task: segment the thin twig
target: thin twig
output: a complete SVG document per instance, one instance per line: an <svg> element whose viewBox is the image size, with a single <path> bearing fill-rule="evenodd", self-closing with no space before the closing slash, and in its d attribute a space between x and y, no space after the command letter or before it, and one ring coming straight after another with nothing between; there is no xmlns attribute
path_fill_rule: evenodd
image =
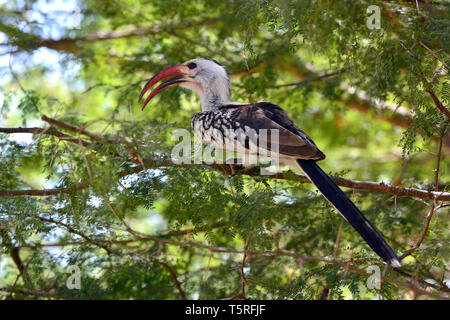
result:
<svg viewBox="0 0 450 320"><path fill-rule="evenodd" d="M244 266L245 268L245 261L247 257L247 254L249 242L251 235L250 233L246 240L244 247L244 252L242 260L240 267L241 279L241 298L245 300L246 300L245 288L247 281L245 275Z"/></svg>
<svg viewBox="0 0 450 320"><path fill-rule="evenodd" d="M427 216L426 217L422 233L419 239L416 244L405 252L400 258L401 260L410 255L418 249L419 249L421 245L424 240L429 228L430 223L433 216L436 211L436 200L434 200L432 204L431 208ZM437 162L435 172L435 190L438 190L439 186L439 176L441 157L443 139L441 136L439 143L438 152L436 158L437 156Z"/></svg>
<svg viewBox="0 0 450 320"><path fill-rule="evenodd" d="M43 115L41 118L44 121L57 127L71 131L80 134L87 136L96 141L107 144L111 144L115 142L101 135L94 134L89 131L85 129L74 126L58 120Z"/></svg>
<svg viewBox="0 0 450 320"><path fill-rule="evenodd" d="M80 190L88 188L90 186L87 184L81 184L73 188L58 188L38 190L31 189L25 190L10 190L0 189L0 196L48 196L62 194L70 194L74 192L76 190Z"/></svg>
<svg viewBox="0 0 450 320"><path fill-rule="evenodd" d="M343 218L342 220L339 227L338 233L336 239L334 250L333 256L336 260L337 256L338 249L339 247L340 239L343 227L344 222Z"/></svg>
<svg viewBox="0 0 450 320"><path fill-rule="evenodd" d="M299 87L307 83L319 80L323 80L327 78L329 78L342 73L346 71L346 68L333 72L328 73L328 72L317 75L314 75L305 79L301 81L288 83L284 84L270 86L269 88L281 88L294 86Z"/></svg>
<svg viewBox="0 0 450 320"><path fill-rule="evenodd" d="M156 262L166 268L170 274L172 278L175 283L176 287L180 294L182 300L187 300L186 294L185 293L181 287L181 285L180 281L179 281L176 273L173 268L166 263L158 259L155 259Z"/></svg>
<svg viewBox="0 0 450 320"><path fill-rule="evenodd" d="M342 220L339 227L338 232L336 239L334 248L333 259L336 259L340 241L340 239L343 227L344 220L342 218ZM330 287L331 286L327 283L326 283L319 298L319 300L327 300L329 295ZM344 279L345 279L346 273L345 271L344 275Z"/></svg>
<svg viewBox="0 0 450 320"><path fill-rule="evenodd" d="M418 42L432 55L438 60L448 69L449 69L448 65L436 54L437 53L433 51L421 41Z"/></svg>

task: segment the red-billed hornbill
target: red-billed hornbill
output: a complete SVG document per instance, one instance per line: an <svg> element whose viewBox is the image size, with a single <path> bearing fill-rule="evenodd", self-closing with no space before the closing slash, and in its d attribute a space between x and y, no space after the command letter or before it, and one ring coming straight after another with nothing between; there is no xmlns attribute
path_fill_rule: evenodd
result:
<svg viewBox="0 0 450 320"><path fill-rule="evenodd" d="M143 109L156 94L165 89L177 85L192 90L200 96L202 112L194 115L191 120L191 124L195 137L204 143L214 143L214 131L219 133L225 139L228 131L242 129L253 129L257 132L261 129L277 129L279 133L278 154L280 164L302 169L307 176L323 195L336 209L359 233L373 250L385 261L395 267L400 266L400 260L391 248L355 205L322 169L315 162L326 157L318 148L311 138L298 128L280 107L271 103L263 101L251 104L236 103L230 101L230 79L227 70L215 60L202 58L197 58L161 71L149 80L141 92L139 102L150 88L161 80L168 79L152 91L144 102ZM238 149L248 149L248 144L237 141ZM236 135L230 139L236 140Z"/></svg>

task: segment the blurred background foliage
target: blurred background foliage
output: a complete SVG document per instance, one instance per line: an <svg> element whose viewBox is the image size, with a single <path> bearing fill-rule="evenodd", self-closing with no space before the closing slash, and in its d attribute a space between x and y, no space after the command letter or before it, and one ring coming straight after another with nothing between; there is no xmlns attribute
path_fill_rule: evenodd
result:
<svg viewBox="0 0 450 320"><path fill-rule="evenodd" d="M214 299L227 298L272 299L403 299L448 297L448 269L449 265L448 211L445 202L373 191L344 189L400 255L415 245L422 235L427 215L432 218L422 245L403 260L402 270L386 270L378 257L311 186L287 179L240 175L230 177L210 167L166 165L171 145L170 132L175 128L189 128L190 117L201 109L198 97L177 87L163 92L142 112L136 98L148 78L164 68L197 57L215 58L231 72L233 101L247 102L267 100L282 106L297 125L310 135L328 158L320 163L324 170L335 176L425 190L448 191L450 138L448 127L449 80L449 1L431 1L181 0L102 0L9 0L0 2L0 137L0 297L35 299ZM367 288L368 266L377 265L385 275L380 289ZM66 286L68 265L77 265L81 271L81 288L71 290ZM380 29L367 27L372 13L366 9L373 4L380 9ZM42 121L43 115L77 127L75 131L54 123ZM52 194L36 196L43 189L57 190ZM21 197L13 193L18 190L28 190ZM89 137L81 128L97 135Z"/></svg>

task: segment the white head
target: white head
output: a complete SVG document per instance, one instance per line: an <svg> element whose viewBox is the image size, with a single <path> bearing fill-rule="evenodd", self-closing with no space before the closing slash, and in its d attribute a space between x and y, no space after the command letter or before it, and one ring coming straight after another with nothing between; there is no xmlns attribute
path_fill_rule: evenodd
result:
<svg viewBox="0 0 450 320"><path fill-rule="evenodd" d="M229 75L224 67L214 60L202 58L197 58L188 61L182 64L171 67L160 72L148 81L141 93L140 101L147 90L162 79L170 78L152 91L145 101L144 106L150 101L152 97L164 89L172 86L179 85L184 88L190 89L200 95L201 101L203 111L212 110L230 102L230 82Z"/></svg>

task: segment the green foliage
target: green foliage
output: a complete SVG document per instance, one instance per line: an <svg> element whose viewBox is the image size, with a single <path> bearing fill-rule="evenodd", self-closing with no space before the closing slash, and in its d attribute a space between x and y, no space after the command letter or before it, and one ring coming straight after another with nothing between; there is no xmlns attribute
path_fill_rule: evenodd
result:
<svg viewBox="0 0 450 320"><path fill-rule="evenodd" d="M212 57L227 67L231 75L233 100L244 102L267 100L282 106L299 127L309 134L328 157L321 165L327 172L350 179L380 182L434 191L439 141L444 141L440 154L439 191L448 192L449 121L432 100L431 91L448 110L450 87L448 80L449 50L449 2L420 1L419 11L414 1L200 0L142 1L120 0L97 1L81 0L75 2L82 17L80 27L71 25L72 15L62 22L53 12L42 13L39 1L10 1L0 4L0 57L8 57L1 66L1 127L49 127L41 118L42 114L98 135L91 136L56 125L44 132L13 134L0 131L0 191L58 189L63 192L44 196L0 196L0 297L31 299L179 299L183 294L194 299L215 299L239 296L244 272L247 299L319 299L327 290L328 299L413 299L408 282L412 275L434 285L416 294L421 298L441 297L449 261L448 206L436 211L421 247L404 260L403 274L387 269L381 289L367 289L368 266L378 266L383 273L384 265L352 228L344 222L336 253L336 239L343 220L311 185L264 176L226 175L207 165L176 165L170 162L173 128L188 128L191 116L200 110L198 97L177 87L164 91L142 111L136 99L148 78L165 67L196 57ZM426 215L431 211L432 201L411 197L399 197L386 193L345 189L350 197L400 255L414 245L421 236ZM67 289L68 265L77 265L81 271L81 289ZM367 28L367 7L374 4L380 7L381 29ZM26 268L19 278L15 251ZM242 269L244 247L250 252ZM73 139L58 137L55 130ZM437 200L433 208L444 203Z"/></svg>

